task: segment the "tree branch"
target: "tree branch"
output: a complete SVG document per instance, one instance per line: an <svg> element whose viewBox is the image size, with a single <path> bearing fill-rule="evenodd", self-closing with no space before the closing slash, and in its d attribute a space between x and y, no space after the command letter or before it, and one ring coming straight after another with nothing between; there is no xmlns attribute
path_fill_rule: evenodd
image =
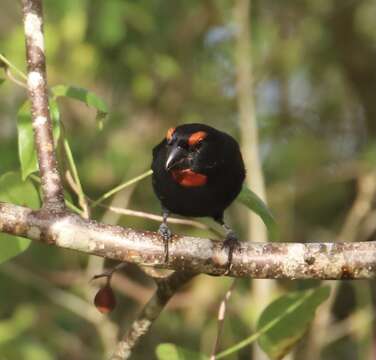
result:
<svg viewBox="0 0 376 360"><path fill-rule="evenodd" d="M132 350L143 336L147 333L166 305L173 295L185 284L192 279L195 275L187 272L177 271L169 276L168 278L157 281L157 289L152 297L143 309L138 317L133 323L131 327L123 338L119 343L111 359L112 360L120 360L127 359L130 357Z"/></svg>
<svg viewBox="0 0 376 360"><path fill-rule="evenodd" d="M51 210L59 211L65 208L63 189L55 155L51 121L49 112L48 95L43 29L42 4L42 0L22 0L23 17L26 45L27 71L27 80L28 94L31 104L31 111L34 134L42 186L43 200L43 206Z"/></svg>
<svg viewBox="0 0 376 360"><path fill-rule="evenodd" d="M69 212L48 212L41 210L37 211L23 207L0 202L0 231L57 246L120 261L126 261L145 266L153 266L176 270L215 275L222 275L226 269L228 254L221 241L184 236L174 235L169 249L170 254L168 263L164 263L164 248L163 241L157 233L146 231L137 231L133 229L99 223L95 221L83 219L77 215ZM350 243L245 243L233 253L233 265L228 275L234 277L303 279L370 279L376 277L376 242L356 242Z"/></svg>

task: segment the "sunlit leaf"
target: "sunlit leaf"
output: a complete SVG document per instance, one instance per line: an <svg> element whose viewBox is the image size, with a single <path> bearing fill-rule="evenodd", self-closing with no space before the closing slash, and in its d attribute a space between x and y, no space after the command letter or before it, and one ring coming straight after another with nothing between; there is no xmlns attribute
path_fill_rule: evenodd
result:
<svg viewBox="0 0 376 360"><path fill-rule="evenodd" d="M21 107L18 112L17 117L18 141L18 152L21 168L22 179L24 180L31 174L38 170L37 156L36 154L32 124L30 106L30 102L26 101ZM58 106L56 101L51 98L49 102L51 115L53 126L54 141L56 145L60 135L60 115Z"/></svg>
<svg viewBox="0 0 376 360"><path fill-rule="evenodd" d="M0 201L26 206L36 209L40 207L40 199L36 189L30 180L23 181L19 173L9 172L0 177ZM0 264L24 251L30 245L30 240L23 238L0 233Z"/></svg>
<svg viewBox="0 0 376 360"><path fill-rule="evenodd" d="M258 215L260 216L268 230L271 239L275 241L278 236L278 232L277 225L274 218L272 214L265 203L263 202L261 198L243 184L242 190L236 200L240 202Z"/></svg>
<svg viewBox="0 0 376 360"><path fill-rule="evenodd" d="M162 343L164 344L159 344L156 350L156 353L158 360L207 360L209 359L206 355L194 352L175 345L171 343Z"/></svg>
<svg viewBox="0 0 376 360"><path fill-rule="evenodd" d="M330 291L329 287L321 287L302 291L292 292L281 297L274 301L264 310L259 319L257 329L260 330L272 322L276 322L270 328L259 337L258 341L261 347L268 355L271 359L276 360L282 359L290 350L303 336L314 317L316 309L329 297Z"/></svg>
<svg viewBox="0 0 376 360"><path fill-rule="evenodd" d="M101 122L105 119L108 114L108 109L107 105L104 100L93 92L86 89L73 86L63 85L56 85L51 89L52 93L55 98L60 97L68 97L80 101L84 103L88 106L93 108L97 110L97 114L96 119L98 121L99 127L103 126Z"/></svg>
<svg viewBox="0 0 376 360"><path fill-rule="evenodd" d="M317 307L329 297L330 290L327 286L303 291L293 292L283 296L274 301L264 310L259 319L256 332L227 349L216 355L216 359L222 359L237 352L247 346L258 340L260 345L272 360L280 360L304 334L313 318Z"/></svg>

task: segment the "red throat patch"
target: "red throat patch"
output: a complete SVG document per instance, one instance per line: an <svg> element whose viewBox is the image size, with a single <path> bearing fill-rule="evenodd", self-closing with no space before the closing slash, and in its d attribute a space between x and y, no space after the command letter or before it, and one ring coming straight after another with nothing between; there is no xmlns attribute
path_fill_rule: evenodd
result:
<svg viewBox="0 0 376 360"><path fill-rule="evenodd" d="M207 176L202 174L193 172L191 169L185 169L183 170L173 170L171 173L174 180L182 186L187 187L196 187L205 185L207 182Z"/></svg>

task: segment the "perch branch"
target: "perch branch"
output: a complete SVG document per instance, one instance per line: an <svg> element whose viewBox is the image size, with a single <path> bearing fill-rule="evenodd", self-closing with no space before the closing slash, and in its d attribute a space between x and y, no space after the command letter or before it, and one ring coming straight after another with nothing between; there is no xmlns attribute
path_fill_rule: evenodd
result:
<svg viewBox="0 0 376 360"><path fill-rule="evenodd" d="M226 269L228 254L221 241L177 235L173 236L170 247L169 261L164 263L164 243L157 233L146 231L139 231L118 226L108 225L91 220L87 220L69 212L48 212L41 210L37 211L19 206L0 202L0 231L57 246L120 261L125 261L145 266L152 266L176 270L215 275L222 275ZM376 277L376 242L327 243L251 243L244 242L233 254L233 265L228 275L234 277L302 279L372 279Z"/></svg>
<svg viewBox="0 0 376 360"><path fill-rule="evenodd" d="M23 19L26 44L27 74L27 80L28 94L31 105L31 111L34 136L38 159L43 196L43 206L49 210L60 211L65 208L63 189L60 176L58 170L53 141L52 126L49 110L45 56L42 11L42 0L22 0Z"/></svg>

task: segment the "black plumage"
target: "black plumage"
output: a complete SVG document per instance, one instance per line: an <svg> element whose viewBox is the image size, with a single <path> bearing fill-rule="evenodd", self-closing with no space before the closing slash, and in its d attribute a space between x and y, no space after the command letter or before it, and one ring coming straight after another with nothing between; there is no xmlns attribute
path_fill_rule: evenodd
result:
<svg viewBox="0 0 376 360"><path fill-rule="evenodd" d="M228 207L240 192L245 176L245 169L238 143L233 137L212 127L202 124L186 124L168 130L167 135L153 150L153 157L152 166L153 174L152 181L154 190L161 203L165 219L160 228L160 232L167 241L171 235L166 224L167 217L170 212L185 216L200 217L211 217L216 221L223 225L226 231L226 240L230 245L237 241L235 235L228 226L224 225L223 216L224 210Z"/></svg>

